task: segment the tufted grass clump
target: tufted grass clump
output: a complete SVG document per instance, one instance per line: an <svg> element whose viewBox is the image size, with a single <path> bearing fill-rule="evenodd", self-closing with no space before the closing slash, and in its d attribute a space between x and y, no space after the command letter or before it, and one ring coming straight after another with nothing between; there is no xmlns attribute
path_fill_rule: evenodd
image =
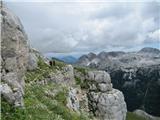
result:
<svg viewBox="0 0 160 120"><path fill-rule="evenodd" d="M25 120L26 118L26 114L25 116L26 112L25 109L21 108L16 108L7 102L3 97L2 95L1 97L1 117L0 115L1 119L2 120Z"/></svg>

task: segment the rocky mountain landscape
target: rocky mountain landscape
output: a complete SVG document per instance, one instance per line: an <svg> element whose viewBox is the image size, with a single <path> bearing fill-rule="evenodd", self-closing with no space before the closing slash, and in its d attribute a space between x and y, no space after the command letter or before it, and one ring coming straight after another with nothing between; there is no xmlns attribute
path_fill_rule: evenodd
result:
<svg viewBox="0 0 160 120"><path fill-rule="evenodd" d="M71 65L58 60L50 61L46 58L38 51L30 47L29 48L27 35L18 17L8 9L5 5L1 3L1 31L2 35L1 46L1 83L0 87L1 95L1 119L4 120L144 120L146 119L159 120L159 118L150 115L159 116L159 87L160 83L159 78L159 51L155 49L143 49L137 53L112 52L108 53L104 52L98 55L98 56L92 53L81 57L76 66ZM98 70L80 67L81 66L87 66L98 69ZM141 109L134 112L135 113L129 112L137 109ZM127 65L131 65L129 70ZM50 62L54 62L54 64L50 64ZM142 61L139 63L136 61ZM137 62L137 65L133 64ZM129 111L127 112L127 106ZM134 62L129 63L130 61Z"/></svg>
<svg viewBox="0 0 160 120"><path fill-rule="evenodd" d="M13 14L10 10L3 5L1 5L2 25L2 49L1 60L2 64L1 69L1 84L0 88L1 92L1 115L2 119L7 120L20 120L24 119L37 120L43 119L44 120L52 119L57 120L77 120L98 119L107 120L111 119L120 120L125 120L127 110L123 95L120 91L114 89L112 90L111 84L111 80L108 74L102 71L88 72L85 77L89 79L91 84L95 82L99 83L101 89L106 92L100 96L99 93L101 91L93 92L94 93L101 97L104 103L96 99L90 90L81 90L78 84L75 84L74 73L74 68L70 65L65 64L59 61L56 61L54 66L49 66L49 61L42 56L39 52L29 47L27 43L27 36L20 21L18 17ZM88 106L88 103L95 101L95 106ZM110 89L106 90L103 90L103 86L108 85ZM89 111L94 113L93 117L89 117ZM92 109L97 110L99 111L93 111ZM90 99L86 96L90 96ZM113 101L114 97L115 95L115 100ZM96 105L97 101L99 104Z"/></svg>
<svg viewBox="0 0 160 120"><path fill-rule="evenodd" d="M146 47L137 52L124 52L120 51L108 52L102 52L97 55L93 53L89 53L88 55L84 55L80 57L77 63L78 65L87 67L95 69L104 70L110 73L113 85L113 87L122 91L125 97L125 100L127 104L127 108L129 111L133 111L137 109L141 109L154 116L160 116L160 112L159 108L160 100L159 102L160 96L160 83L159 85L160 79L160 51L159 49Z"/></svg>

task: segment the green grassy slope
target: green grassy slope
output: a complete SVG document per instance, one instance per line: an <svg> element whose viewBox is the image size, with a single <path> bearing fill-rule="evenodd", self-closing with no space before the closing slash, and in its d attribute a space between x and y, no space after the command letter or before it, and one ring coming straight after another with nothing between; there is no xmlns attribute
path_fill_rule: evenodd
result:
<svg viewBox="0 0 160 120"><path fill-rule="evenodd" d="M2 100L1 113L2 120L85 120L89 119L87 117L70 110L66 107L66 105L67 89L64 87L59 85L51 84L49 85L28 85L26 86L24 99L25 105L25 109L15 108L8 104L6 101Z"/></svg>

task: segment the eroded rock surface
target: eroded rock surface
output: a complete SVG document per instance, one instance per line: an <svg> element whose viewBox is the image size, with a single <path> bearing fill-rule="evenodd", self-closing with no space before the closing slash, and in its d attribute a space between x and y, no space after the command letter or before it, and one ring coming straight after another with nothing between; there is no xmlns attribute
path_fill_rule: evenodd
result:
<svg viewBox="0 0 160 120"><path fill-rule="evenodd" d="M1 44L1 55L2 59L1 63L2 67L1 72L2 81L1 90L2 97L4 96L5 99L16 106L23 106L23 96L24 90L23 92L24 83L25 83L23 78L26 70L26 67L28 63L28 52L27 39L27 35L26 35L22 25L18 17L15 15L7 8L3 5L1 3L1 16L2 20L1 27L1 35L2 39Z"/></svg>
<svg viewBox="0 0 160 120"><path fill-rule="evenodd" d="M88 98L89 104L89 108L92 113L93 111L93 113L98 119L103 120L125 120L126 116L127 109L126 108L126 102L125 104L123 93L118 90L112 88L111 79L109 75L109 74L104 71L92 71L88 72L88 78L87 76L89 87Z"/></svg>

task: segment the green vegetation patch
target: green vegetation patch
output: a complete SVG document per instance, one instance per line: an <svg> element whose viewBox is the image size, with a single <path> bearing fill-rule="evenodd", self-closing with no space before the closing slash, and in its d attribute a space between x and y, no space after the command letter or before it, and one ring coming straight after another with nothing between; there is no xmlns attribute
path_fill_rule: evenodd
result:
<svg viewBox="0 0 160 120"><path fill-rule="evenodd" d="M53 61L55 61L55 66L58 66L59 69L61 69L66 66L66 65L67 64L62 61L53 57L52 60ZM54 66L53 65L53 67L54 67Z"/></svg>
<svg viewBox="0 0 160 120"><path fill-rule="evenodd" d="M62 70L62 69L66 64L60 61L55 60L55 65L53 66L51 66L45 63L45 62L40 56L38 59L38 68L34 70L30 71L27 71L25 77L25 82L27 83L32 82L39 81L43 80L48 77L50 73L55 72L57 71L55 70Z"/></svg>
<svg viewBox="0 0 160 120"><path fill-rule="evenodd" d="M127 112L127 115L126 120L146 120L146 119L131 112Z"/></svg>
<svg viewBox="0 0 160 120"><path fill-rule="evenodd" d="M30 71L27 71L25 77L25 82L27 83L35 81L43 80L44 78L48 77L48 76L51 72L55 72L56 69L55 68L51 68L51 66L50 66L44 62L44 61L40 56L38 59L38 68L34 70Z"/></svg>
<svg viewBox="0 0 160 120"><path fill-rule="evenodd" d="M75 77L75 79L76 85L80 85L81 89L88 89L89 87L89 83L90 85L92 82L92 81L85 79L86 80L82 80L78 77ZM90 83L90 82L91 82L91 83Z"/></svg>
<svg viewBox="0 0 160 120"><path fill-rule="evenodd" d="M88 69L87 68L79 67L75 67L73 68L84 75L86 75Z"/></svg>
<svg viewBox="0 0 160 120"><path fill-rule="evenodd" d="M21 108L16 108L14 107L6 101L3 97L2 95L1 98L1 119L4 120L22 120L26 119L26 117L25 113L26 113L25 109Z"/></svg>
<svg viewBox="0 0 160 120"><path fill-rule="evenodd" d="M55 84L43 85L39 85L33 84L31 85L26 85L24 100L25 105L25 109L15 108L13 106L9 105L6 101L2 99L1 113L2 119L3 120L88 120L90 119L81 114L75 113L77 112L72 111L66 107L67 97L68 89L60 85Z"/></svg>

